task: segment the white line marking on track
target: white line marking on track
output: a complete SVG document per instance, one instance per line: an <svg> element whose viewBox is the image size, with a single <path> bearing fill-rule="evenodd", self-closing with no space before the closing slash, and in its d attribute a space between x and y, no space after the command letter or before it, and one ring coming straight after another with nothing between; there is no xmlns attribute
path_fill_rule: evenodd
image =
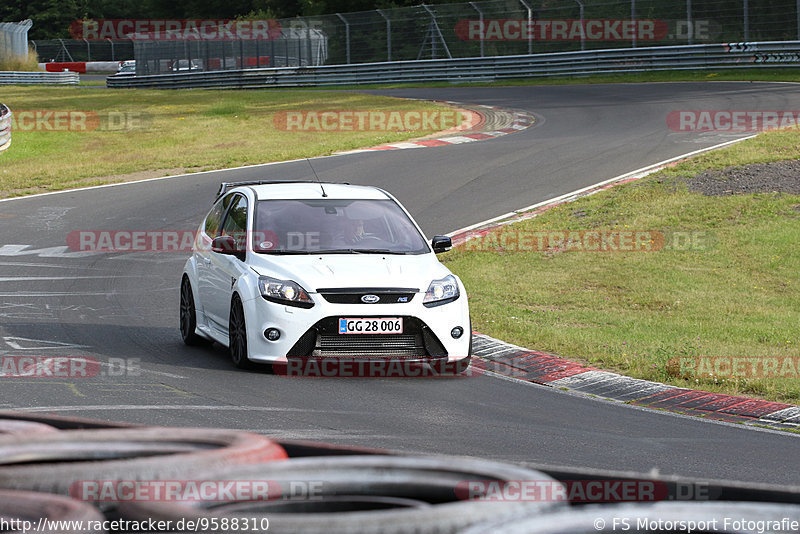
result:
<svg viewBox="0 0 800 534"><path fill-rule="evenodd" d="M88 346L82 345L60 342L45 340L41 340L12 336L3 336L3 341L10 347L15 350L42 350L53 349L76 348L84 348ZM27 342L28 346L25 346L19 342ZM34 344L34 346L30 346L30 344Z"/></svg>
<svg viewBox="0 0 800 534"><path fill-rule="evenodd" d="M108 275L104 276L66 276L44 277L27 276L13 277L0 277L0 282L40 281L57 281L66 280L70 281L74 280L95 279L109 279L132 278L143 278L143 276L129 276Z"/></svg>
<svg viewBox="0 0 800 534"><path fill-rule="evenodd" d="M77 411L145 411L160 410L164 411L179 410L225 411L249 411L272 412L293 412L302 413L307 412L348 414L363 413L355 411L322 410L282 407L244 406L195 405L92 405L60 406L23 407L14 408L24 412Z"/></svg>
<svg viewBox="0 0 800 534"><path fill-rule="evenodd" d="M0 256L7 257L13 257L29 255L36 255L40 257L55 258L68 258L92 256L102 253L89 251L80 252L76 251L70 251L69 246L59 246L36 249L30 249L30 245L8 244L0 247Z"/></svg>

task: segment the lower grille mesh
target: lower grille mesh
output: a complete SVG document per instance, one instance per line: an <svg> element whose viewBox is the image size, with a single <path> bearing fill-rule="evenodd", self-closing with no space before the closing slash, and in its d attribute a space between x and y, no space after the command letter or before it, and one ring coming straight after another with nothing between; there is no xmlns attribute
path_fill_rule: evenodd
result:
<svg viewBox="0 0 800 534"><path fill-rule="evenodd" d="M306 331L286 355L291 358L311 357L361 359L400 359L404 358L417 359L446 358L448 353L433 333L422 321L415 317L403 316L403 334L339 334L339 316L323 318Z"/></svg>
<svg viewBox="0 0 800 534"><path fill-rule="evenodd" d="M357 357L361 356L380 357L414 357L425 356L425 349L420 335L376 335L320 335L315 349L311 356L332 357Z"/></svg>

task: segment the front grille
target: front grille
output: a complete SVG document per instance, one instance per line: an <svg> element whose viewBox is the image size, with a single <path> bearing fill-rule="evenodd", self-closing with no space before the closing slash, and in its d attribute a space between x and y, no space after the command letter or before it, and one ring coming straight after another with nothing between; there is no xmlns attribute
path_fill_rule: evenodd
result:
<svg viewBox="0 0 800 534"><path fill-rule="evenodd" d="M420 357L426 355L420 335L396 334L381 334L357 336L353 335L340 335L319 335L317 345L312 353L314 357L395 357Z"/></svg>
<svg viewBox="0 0 800 534"><path fill-rule="evenodd" d="M318 322L303 335L288 353L289 357L365 358L373 359L392 358L436 358L447 357L447 352L430 329L420 319L404 316L403 320L404 334L338 334L338 317L328 317Z"/></svg>
<svg viewBox="0 0 800 534"><path fill-rule="evenodd" d="M318 293L327 301L331 303L342 304L381 304L404 303L411 302L418 291L416 288L334 288L332 289L325 288L318 289ZM360 299L366 295L374 295L380 299L376 302L370 302L366 303Z"/></svg>

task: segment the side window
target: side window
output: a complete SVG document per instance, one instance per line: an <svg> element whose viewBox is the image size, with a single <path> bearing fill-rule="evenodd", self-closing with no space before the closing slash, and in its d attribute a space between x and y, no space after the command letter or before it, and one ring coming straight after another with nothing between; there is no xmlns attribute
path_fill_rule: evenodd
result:
<svg viewBox="0 0 800 534"><path fill-rule="evenodd" d="M225 218L221 234L233 236L236 240L237 248L241 250L246 248L246 238L245 240L247 225L247 202L245 197L241 195L235 195Z"/></svg>
<svg viewBox="0 0 800 534"><path fill-rule="evenodd" d="M206 217L204 229L206 234L213 239L214 238L219 236L221 227L222 219L226 209L230 203L233 195L228 195L217 202Z"/></svg>

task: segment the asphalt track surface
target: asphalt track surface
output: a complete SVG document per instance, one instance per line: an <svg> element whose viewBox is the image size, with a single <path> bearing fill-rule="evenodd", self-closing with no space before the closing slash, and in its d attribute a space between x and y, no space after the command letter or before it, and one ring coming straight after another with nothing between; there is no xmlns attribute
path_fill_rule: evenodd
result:
<svg viewBox="0 0 800 534"><path fill-rule="evenodd" d="M239 428L294 439L310 439L412 452L461 454L546 464L683 475L689 477L800 485L799 436L710 422L576 396L562 391L487 376L458 379L301 379L234 370L222 347L189 348L182 345L178 330L178 289L185 253L150 253L71 255L63 250L67 233L77 230L194 230L207 209L221 180L310 178L307 163L298 162L177 177L172 179L0 202L0 355L89 355L107 364L95 378L0 378L0 409L25 409L139 423ZM358 154L315 160L316 171L326 180L378 185L391 191L409 208L428 234L445 233L675 156L732 139L736 135L677 133L667 129L665 118L672 110L800 110L800 85L756 83L657 84L489 88L449 88L372 91L383 94L496 105L533 112L537 125L523 132L467 145ZM141 369L120 377L119 357ZM532 273L530 283L548 283Z"/></svg>

